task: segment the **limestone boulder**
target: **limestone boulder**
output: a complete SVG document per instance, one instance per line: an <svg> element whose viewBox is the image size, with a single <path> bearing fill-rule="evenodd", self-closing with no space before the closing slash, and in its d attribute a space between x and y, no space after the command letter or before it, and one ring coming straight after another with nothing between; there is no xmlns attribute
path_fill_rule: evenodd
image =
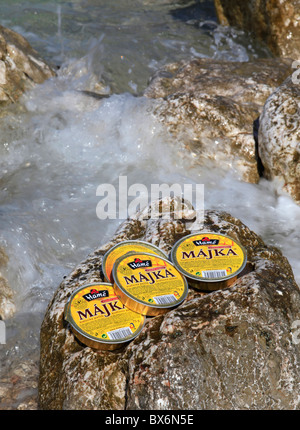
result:
<svg viewBox="0 0 300 430"><path fill-rule="evenodd" d="M268 97L291 73L291 60L266 59L253 62L227 62L208 59L197 59L186 62L169 64L155 74L143 95L157 100L157 106L154 113L161 122L167 127L171 134L183 144L182 157L188 157L192 167L216 163L221 170L232 170L240 179L253 183L258 182L260 173L254 129L254 122L259 116L264 104Z"/></svg>
<svg viewBox="0 0 300 430"><path fill-rule="evenodd" d="M0 104L3 105L14 102L27 90L31 89L34 85L39 84L56 74L52 69L29 44L26 39L19 34L0 25Z"/></svg>
<svg viewBox="0 0 300 430"><path fill-rule="evenodd" d="M5 277L3 277L0 271L0 319L4 320L7 319L11 317L15 314L16 308L14 302L14 296L13 292L8 283Z"/></svg>
<svg viewBox="0 0 300 430"><path fill-rule="evenodd" d="M140 239L149 241L168 253L177 240L195 229L195 221L183 213L180 220L171 213L169 218L145 219L146 210L121 225L110 242L96 249L63 280L47 309L41 329L41 345L39 391L39 409L154 410L245 409L300 409L300 350L292 335L293 323L300 319L300 291L294 280L291 268L287 260L278 249L268 246L253 232L239 220L224 212L208 211L204 217L204 229L228 234L237 239L246 247L248 254L248 265L242 276L228 289L206 294L189 288L189 295L183 304L163 315L147 319L144 329L131 343L114 352L105 351L97 352L77 341L64 320L63 312L67 299L74 289L86 283L103 281L103 275L100 270L103 254L115 244L126 239Z"/></svg>
<svg viewBox="0 0 300 430"><path fill-rule="evenodd" d="M237 0L215 0L215 6L219 22L223 25L228 25L237 27L253 33L255 37L266 43L269 48L274 55L284 57L289 57L298 60L300 55L300 4L298 0L274 0L270 1L258 0L251 1Z"/></svg>
<svg viewBox="0 0 300 430"><path fill-rule="evenodd" d="M198 410L256 410L299 409L299 346L293 344L290 331L294 318L298 318L299 312L293 304L299 304L299 292L297 287L274 275L274 270L278 274L275 263L268 261L255 265L255 270L242 278L230 289L202 297L196 297L188 301L175 311L170 312L165 316L151 320L139 338L130 345L122 361L128 365L127 400L126 409Z"/></svg>
<svg viewBox="0 0 300 430"><path fill-rule="evenodd" d="M295 201L300 204L300 87L300 83L295 73L294 73L270 96L266 102L260 118L258 138L259 146L259 154L264 167L264 173L267 178L272 179L278 179L281 183L284 190L288 192Z"/></svg>
<svg viewBox="0 0 300 430"><path fill-rule="evenodd" d="M4 275L0 272L0 320L5 320L11 317L15 314L16 308L14 301L14 294L7 280ZM0 247L0 268L1 270L5 269L6 265L8 261L8 257L4 249Z"/></svg>

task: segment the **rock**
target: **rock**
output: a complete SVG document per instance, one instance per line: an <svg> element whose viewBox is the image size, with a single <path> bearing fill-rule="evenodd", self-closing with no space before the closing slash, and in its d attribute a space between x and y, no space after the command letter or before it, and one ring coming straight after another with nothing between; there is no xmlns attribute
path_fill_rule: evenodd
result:
<svg viewBox="0 0 300 430"><path fill-rule="evenodd" d="M5 277L2 276L1 271L0 273L0 320L5 320L11 317L15 314L16 308L13 299L14 294L9 285Z"/></svg>
<svg viewBox="0 0 300 430"><path fill-rule="evenodd" d="M0 350L0 364L1 368L0 379L0 410L34 409L38 410L38 395L39 355L39 329L42 317L31 312L25 313L21 311L17 313L14 317L6 321L6 333L7 331L6 344Z"/></svg>
<svg viewBox="0 0 300 430"><path fill-rule="evenodd" d="M270 96L266 102L260 118L259 132L258 136L259 148L259 153L264 169L264 173L267 178L272 179L276 178L283 182L283 187L297 203L300 203L300 89L299 82L294 73Z"/></svg>
<svg viewBox="0 0 300 430"><path fill-rule="evenodd" d="M300 55L300 4L298 0L274 0L271 2L260 0L251 1L239 0L215 0L215 6L218 18L221 24L227 26L235 26L247 31L253 32L254 36L266 43L269 48L276 56L287 57L298 59Z"/></svg>
<svg viewBox="0 0 300 430"><path fill-rule="evenodd" d="M14 369L10 369L6 375L0 379L0 406L1 410L38 410L37 397L37 386L39 370L38 363L33 362L33 360L19 361Z"/></svg>
<svg viewBox="0 0 300 430"><path fill-rule="evenodd" d="M129 346L122 361L128 364L127 409L199 410L278 409L299 409L299 348L292 343L290 333L292 318L299 317L299 293L294 284L276 276L276 264L269 262L255 265L255 270L236 283L231 289L192 299L176 310L168 313L167 316L151 320L141 336Z"/></svg>
<svg viewBox="0 0 300 430"><path fill-rule="evenodd" d="M5 320L11 317L15 314L16 308L14 302L14 294L8 283L7 279L3 276L0 271L0 320ZM0 268L5 267L8 261L8 257L5 252L4 248L0 248Z"/></svg>
<svg viewBox="0 0 300 430"><path fill-rule="evenodd" d="M145 96L157 99L158 103L155 114L168 128L174 137L181 140L184 144L186 150L182 156L191 156L193 165L205 165L210 162L218 162L218 166L224 170L232 169L242 179L248 182L255 183L259 181L259 172L255 141L253 133L253 124L260 114L267 97L291 74L291 61L287 60L266 59L253 62L229 62L207 59L197 59L187 62L169 64L155 74L144 94Z"/></svg>
<svg viewBox="0 0 300 430"><path fill-rule="evenodd" d="M11 30L0 26L0 101L2 105L16 101L25 91L30 89L36 84L40 84L45 80L55 75L54 71L42 59L39 55L22 36Z"/></svg>
<svg viewBox="0 0 300 430"><path fill-rule="evenodd" d="M104 253L116 243L128 239L142 239L153 243L168 253L176 241L194 229L192 219L175 219L174 214L168 219L145 219L146 210L121 225L111 241L93 252L63 280L47 309L41 328L41 345L39 391L39 405L41 409L157 410L242 409L299 409L300 348L292 340L291 327L293 322L300 319L300 293L288 261L277 248L266 246L260 238L239 220L224 212L206 211L204 221L205 229L231 235L242 243L248 251L248 268L231 288L206 294L190 289L186 300L181 306L161 316L149 318L142 332L130 344L115 352L104 351L96 352L78 342L63 319L64 306L72 291L85 283L102 281L103 276L99 269Z"/></svg>

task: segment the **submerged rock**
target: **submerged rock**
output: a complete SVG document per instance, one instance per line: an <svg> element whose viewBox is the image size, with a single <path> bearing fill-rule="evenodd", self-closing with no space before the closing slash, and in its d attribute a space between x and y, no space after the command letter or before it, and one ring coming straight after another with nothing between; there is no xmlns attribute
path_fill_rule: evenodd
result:
<svg viewBox="0 0 300 430"><path fill-rule="evenodd" d="M55 75L54 71L44 61L39 55L21 35L9 29L0 26L0 102L2 105L16 101L25 91L30 89L36 84L40 84L45 80Z"/></svg>
<svg viewBox="0 0 300 430"><path fill-rule="evenodd" d="M299 409L300 348L292 341L291 328L294 321L300 319L300 291L294 280L291 268L287 260L278 249L268 246L253 232L239 220L224 212L206 211L204 218L204 229L230 235L242 242L248 253L248 266L243 275L228 289L208 294L190 289L186 301L177 308L163 315L148 319L144 329L130 344L115 352L96 352L78 342L63 319L64 307L68 297L78 287L86 283L104 280L100 270L103 254L115 244L126 239L140 239L149 241L168 253L176 241L199 227L199 220L193 221L183 213L181 219L176 219L174 207L168 219L147 219L147 209L122 224L110 242L95 250L63 280L47 309L41 329L41 344L39 394L39 408L44 409L101 409L105 410L162 409L166 410L193 409Z"/></svg>
<svg viewBox="0 0 300 430"><path fill-rule="evenodd" d="M254 33L257 38L265 42L269 48L276 56L289 57L294 59L298 59L300 55L300 4L298 0L277 0L269 1L256 0L251 2L243 0L215 0L215 5L218 18L222 25L236 26L240 28Z"/></svg>
<svg viewBox="0 0 300 430"><path fill-rule="evenodd" d="M296 202L300 204L300 91L299 80L294 73L270 96L265 104L260 120L259 133L258 137L259 143L259 154L264 167L264 173L267 178L272 179L276 178L282 181L284 190L286 190Z"/></svg>
<svg viewBox="0 0 300 430"><path fill-rule="evenodd" d="M172 134L183 142L188 154L193 156L193 165L203 165L212 160L225 170L232 169L245 181L255 183L259 181L259 172L255 138L253 132L254 121L258 118L265 102L268 97L291 73L291 61L287 60L266 59L253 62L229 62L207 59L197 59L192 61L169 64L155 74L144 94L148 97L159 99L155 114L168 128Z"/></svg>

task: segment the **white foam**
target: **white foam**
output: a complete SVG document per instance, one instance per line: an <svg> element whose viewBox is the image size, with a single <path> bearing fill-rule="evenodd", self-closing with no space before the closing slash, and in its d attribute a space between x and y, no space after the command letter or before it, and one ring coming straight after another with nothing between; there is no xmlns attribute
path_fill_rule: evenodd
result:
<svg viewBox="0 0 300 430"><path fill-rule="evenodd" d="M144 184L150 190L152 183L176 183L203 183L205 192L205 209L215 208L227 211L240 219L269 243L278 246L289 259L299 283L300 267L296 257L299 240L300 208L286 195L280 191L280 184L263 180L257 185L241 182L231 173L226 174L212 164L207 168L190 168L192 156L182 151L181 143L172 138L164 127L154 118L153 111L156 102L142 97L134 97L129 94L115 95L107 99L96 100L81 93L67 90L56 93L60 82L51 81L26 96L23 101L28 111L19 125L15 138L8 143L7 156L2 158L2 163L9 172L4 176L5 196L2 208L3 242L7 247L10 259L7 276L17 293L21 303L29 309L40 301L42 309L46 302L43 291L48 299L60 281L64 270L65 274L94 248L108 240L121 220L99 220L96 215L96 208L100 198L95 195L99 184L113 184L118 188L119 176L127 176L129 186L136 183ZM15 148L19 151L14 158ZM40 108L42 97L44 102Z"/></svg>

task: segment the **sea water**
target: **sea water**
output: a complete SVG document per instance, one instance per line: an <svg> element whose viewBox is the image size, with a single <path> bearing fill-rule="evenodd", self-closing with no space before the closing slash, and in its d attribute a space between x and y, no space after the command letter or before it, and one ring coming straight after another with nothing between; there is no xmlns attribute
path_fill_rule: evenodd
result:
<svg viewBox="0 0 300 430"><path fill-rule="evenodd" d="M267 49L252 40L248 34L218 25L212 1L184 2L133 0L114 0L28 1L0 1L1 17L0 23L21 33L57 71L57 76L24 95L17 105L10 107L7 115L0 118L0 172L1 196L0 219L1 224L0 243L9 257L7 268L3 271L15 293L17 313L7 324L7 345L0 347L0 376L17 360L38 357L39 329L46 308L61 280L92 250L108 241L122 220L116 219L99 220L95 210L99 201L96 191L99 184L111 184L117 187L120 176L127 176L129 184L141 183L150 189L152 183L181 183L204 184L204 209L222 209L239 218L269 244L279 247L292 265L296 279L300 284L300 266L297 256L299 245L300 209L281 189L281 184L263 180L257 185L244 183L231 172L222 172L222 180L216 180L216 173L220 174L219 166L207 168L192 168L192 155L185 152L181 142L173 138L153 114L157 101L143 97L142 93L154 72L164 64L193 57L214 58L235 61L244 61L269 56ZM91 92L108 97L94 97Z"/></svg>

